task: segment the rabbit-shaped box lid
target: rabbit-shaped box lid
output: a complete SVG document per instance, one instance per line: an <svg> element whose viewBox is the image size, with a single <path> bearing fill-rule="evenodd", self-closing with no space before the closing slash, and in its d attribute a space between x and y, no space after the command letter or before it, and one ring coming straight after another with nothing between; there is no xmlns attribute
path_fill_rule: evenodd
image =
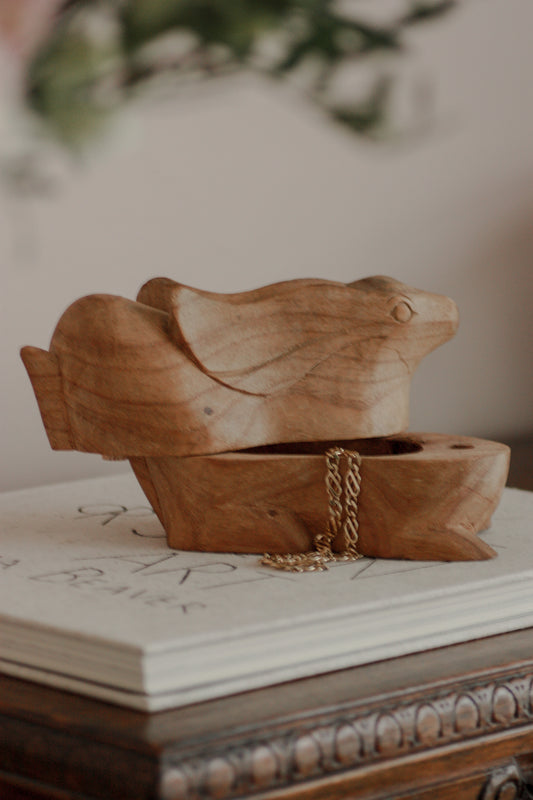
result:
<svg viewBox="0 0 533 800"><path fill-rule="evenodd" d="M55 329L49 351L27 346L22 351L52 448L96 452L108 457L211 454L273 443L386 436L404 431L408 425L409 388L413 372L423 356L453 336L458 324L457 307L449 298L416 290L387 277L372 277L348 284L318 279L291 280L236 294L219 294L197 290L164 278L152 279L141 288L136 302L110 294L83 297L66 310Z"/></svg>

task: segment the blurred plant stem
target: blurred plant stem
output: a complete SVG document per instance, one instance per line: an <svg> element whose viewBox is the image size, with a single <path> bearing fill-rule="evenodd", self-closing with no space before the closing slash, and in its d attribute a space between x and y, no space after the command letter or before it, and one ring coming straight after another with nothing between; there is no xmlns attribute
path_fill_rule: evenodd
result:
<svg viewBox="0 0 533 800"><path fill-rule="evenodd" d="M393 74L380 75L362 96L339 99L336 94L336 79L344 70L381 54L401 54L405 51L404 32L409 27L442 17L456 5L456 0L406 0L398 3L397 14L384 24L368 21L356 1L342 6L332 0L70 0L62 4L37 53L26 65L24 90L27 105L41 119L49 133L71 150L78 150L103 127L110 114L137 92L168 72L184 80L213 79L234 69L249 69L271 77L290 79L294 75L309 74L304 91L326 114L358 134L377 135L387 126L388 102ZM22 5L30 6L32 0L23 0Z"/></svg>
<svg viewBox="0 0 533 800"><path fill-rule="evenodd" d="M56 184L57 168L66 157L79 156L119 109L137 95L171 78L173 88L200 80L212 81L237 70L249 70L273 80L285 80L336 123L363 137L379 139L391 131L391 99L395 78L395 65L389 57L405 58L405 31L416 25L441 18L455 7L458 0L398 0L386 22L375 22L363 11L368 1L346 0L341 4L333 0L0 0L0 175L12 219L13 241L16 262L30 262L35 246L32 219L32 198L49 192ZM362 87L350 78L364 64L373 66ZM342 82L350 91L338 91ZM380 56L388 57L386 66Z"/></svg>

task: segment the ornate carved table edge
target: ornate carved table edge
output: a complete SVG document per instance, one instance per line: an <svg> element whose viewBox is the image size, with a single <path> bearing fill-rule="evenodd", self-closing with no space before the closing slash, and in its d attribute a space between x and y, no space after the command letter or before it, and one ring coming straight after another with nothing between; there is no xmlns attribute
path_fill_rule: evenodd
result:
<svg viewBox="0 0 533 800"><path fill-rule="evenodd" d="M403 696L309 719L273 735L263 734L261 739L229 741L207 751L169 756L162 782L162 796L167 800L181 800L185 798L258 796L262 798L291 797L317 797L328 796L370 797L413 796L430 783L429 793L434 797L440 783L448 786L470 777L476 785L475 797L485 800L503 798L502 787L506 787L505 799L525 796L527 782L517 763L501 772L500 758L533 746L531 699L533 683L533 665L517 674L488 675L480 681L473 680L457 685L436 685L431 690L406 692ZM493 749L497 766L487 775L487 750ZM524 729L525 736L509 737L511 729ZM510 794L511 785L517 790Z"/></svg>
<svg viewBox="0 0 533 800"><path fill-rule="evenodd" d="M5 677L0 677L0 797L5 798L119 798L123 800L215 800L219 798L384 798L473 798L487 800L527 797L533 771L533 633L531 629L254 691L153 715L116 708L103 703Z"/></svg>
<svg viewBox="0 0 533 800"><path fill-rule="evenodd" d="M517 759L511 759L509 762L502 766L497 767L491 772L484 785L482 792L480 796L480 800L497 800L506 796L511 797L523 798L523 800L528 800L533 797L533 786L530 781L526 778L522 766Z"/></svg>

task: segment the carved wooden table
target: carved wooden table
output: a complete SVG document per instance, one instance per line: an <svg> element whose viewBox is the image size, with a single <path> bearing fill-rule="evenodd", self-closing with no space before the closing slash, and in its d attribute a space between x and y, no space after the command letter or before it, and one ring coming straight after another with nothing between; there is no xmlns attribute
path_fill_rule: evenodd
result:
<svg viewBox="0 0 533 800"><path fill-rule="evenodd" d="M533 797L533 629L520 631L355 668L152 715L135 712L0 675L0 800L219 800L248 797L257 800L409 800L510 800ZM533 490L533 437L512 441L513 456L509 485Z"/></svg>
<svg viewBox="0 0 533 800"><path fill-rule="evenodd" d="M529 629L360 667L152 715L130 711L85 698L6 677L0 677L0 797L4 800L117 798L121 800L155 799L170 800L252 797L258 800L344 798L440 800L505 800L533 796L533 727L533 629Z"/></svg>

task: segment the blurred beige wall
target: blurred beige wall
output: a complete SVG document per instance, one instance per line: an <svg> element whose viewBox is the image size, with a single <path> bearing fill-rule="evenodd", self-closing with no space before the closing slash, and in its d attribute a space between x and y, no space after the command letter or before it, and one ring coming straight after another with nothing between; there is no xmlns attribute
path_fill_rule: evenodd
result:
<svg viewBox="0 0 533 800"><path fill-rule="evenodd" d="M55 195L21 204L4 194L0 199L1 319L0 360L1 490L126 470L128 465L103 463L97 456L51 452L18 351L24 343L46 347L58 317L73 299L91 292L111 292L133 297L142 282L155 275L167 275L182 282L219 291L241 290L286 278L312 276L348 281L371 274L388 274L414 286L451 295L459 305L463 324L454 340L422 363L413 384L411 428L496 437L533 429L533 47L533 4L528 0L465 0L458 11L409 35L414 54L399 66L398 119L412 121L408 112L421 87L430 86L433 108L423 132L392 143L378 145L358 140L321 117L290 88L245 77L233 78L178 99L145 102L137 117L131 111L109 143L88 165L72 170Z"/></svg>

